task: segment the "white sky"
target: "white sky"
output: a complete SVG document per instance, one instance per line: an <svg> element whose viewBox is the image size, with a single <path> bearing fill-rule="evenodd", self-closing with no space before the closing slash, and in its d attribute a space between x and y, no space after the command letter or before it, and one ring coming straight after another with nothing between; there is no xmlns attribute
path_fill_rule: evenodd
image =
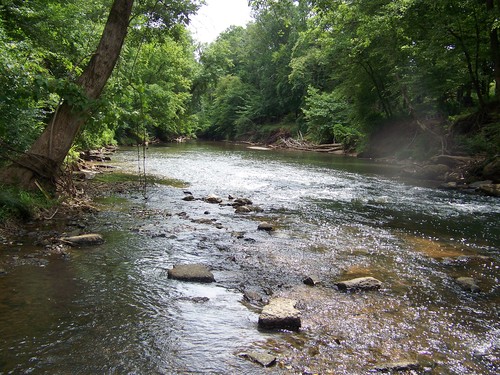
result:
<svg viewBox="0 0 500 375"><path fill-rule="evenodd" d="M189 27L195 40L202 43L209 43L215 40L219 34L232 25L239 26L244 26L251 21L250 10L247 0L206 0L206 5L202 6L196 15L192 17Z"/></svg>

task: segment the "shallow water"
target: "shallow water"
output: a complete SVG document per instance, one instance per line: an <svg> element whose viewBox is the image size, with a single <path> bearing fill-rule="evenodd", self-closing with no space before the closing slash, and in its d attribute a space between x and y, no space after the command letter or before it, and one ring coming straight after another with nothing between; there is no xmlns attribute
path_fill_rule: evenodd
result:
<svg viewBox="0 0 500 375"><path fill-rule="evenodd" d="M148 149L146 172L161 177L175 178L190 184L185 189L156 185L147 186L147 201L138 193L123 193L123 199L108 202L108 210L88 219L84 231L102 232L107 243L91 249L72 249L68 259L29 256L36 249L29 238L20 240L24 244L1 247L4 262L16 257L21 264L0 277L0 373L302 373L364 374L381 362L416 361L430 374L497 374L500 354L499 289L500 202L493 198L438 190L395 179L395 169L351 158L285 151L250 150L242 146L205 143L190 143ZM260 304L244 301L243 291L255 291L266 300L272 295L296 298L303 317L301 332L266 332L256 328ZM167 271L174 263L203 262L213 269L217 282L210 285L188 284L167 279ZM236 215L230 206L209 204L201 200L183 202L184 189L200 199L214 193L227 201L227 195L250 198L263 212ZM340 293L333 284L340 279L372 275L384 283L379 292ZM270 352L278 357L278 366L266 370L238 355L249 350ZM137 150L121 150L114 159L123 170L137 170ZM462 275L475 277L482 291L476 295L462 291L454 280ZM301 283L305 276L315 274L322 280L322 285L311 288ZM270 234L256 229L260 221L272 222L276 229Z"/></svg>

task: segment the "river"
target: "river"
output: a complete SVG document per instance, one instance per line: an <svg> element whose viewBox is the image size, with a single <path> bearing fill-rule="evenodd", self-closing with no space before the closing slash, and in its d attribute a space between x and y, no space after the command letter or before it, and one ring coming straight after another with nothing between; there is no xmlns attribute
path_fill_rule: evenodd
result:
<svg viewBox="0 0 500 375"><path fill-rule="evenodd" d="M144 165L148 174L185 182L184 188L149 183L145 198L138 192L123 192L118 196L101 198L107 209L90 216L82 223L64 223L65 232L100 232L107 242L94 248L71 249L65 259L30 255L39 251L30 233L16 243L0 245L0 261L16 259L18 265L0 276L0 374L20 373L75 374L160 374L215 373L219 374L302 373L365 374L381 363L408 361L420 364L420 373L445 374L493 374L499 372L500 344L499 305L500 201L494 198L436 189L396 178L396 168L350 158L308 152L257 150L240 145L190 142L149 148ZM257 322L262 303L244 298L244 293L267 300L275 295L297 299L303 325L299 332L281 332L258 330ZM167 278L167 270L177 263L204 263L211 267L217 282L212 284L185 283ZM250 198L259 211L238 215L231 206L208 203L200 199L189 202L182 200L188 190L196 199L215 194L229 204L228 196ZM373 276L383 282L380 291L352 293L339 292L334 282L361 276ZM113 159L114 164L133 172L143 165L135 149L123 149ZM239 355L251 351L275 354L279 363L267 370ZM455 280L460 276L474 277L482 291L478 293L463 292ZM315 274L322 284L312 287L303 284L304 278ZM271 222L275 229L270 233L256 229L261 221Z"/></svg>

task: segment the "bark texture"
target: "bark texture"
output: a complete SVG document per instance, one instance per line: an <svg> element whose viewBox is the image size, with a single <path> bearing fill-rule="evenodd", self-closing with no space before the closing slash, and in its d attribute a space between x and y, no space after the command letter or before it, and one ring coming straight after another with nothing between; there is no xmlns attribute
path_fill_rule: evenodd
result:
<svg viewBox="0 0 500 375"><path fill-rule="evenodd" d="M89 111L76 108L63 101L61 105L55 112L41 135L31 147L29 151L22 156L3 172L2 176L4 182L13 183L30 188L37 179L53 184L58 175L62 164L75 139L81 128L90 115ZM133 3L133 0L114 0L98 46L87 66L76 82L80 86L88 99L93 100L98 98L111 74L118 59L126 36Z"/></svg>

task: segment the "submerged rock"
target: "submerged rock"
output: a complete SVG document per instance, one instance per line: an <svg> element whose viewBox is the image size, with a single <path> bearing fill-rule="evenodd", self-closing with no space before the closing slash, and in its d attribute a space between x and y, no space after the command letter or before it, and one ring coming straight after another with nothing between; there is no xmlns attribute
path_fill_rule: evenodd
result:
<svg viewBox="0 0 500 375"><path fill-rule="evenodd" d="M85 235L81 235L65 237L60 238L61 241L68 244L72 246L89 246L98 245L104 243L104 238L99 234L83 234Z"/></svg>
<svg viewBox="0 0 500 375"><path fill-rule="evenodd" d="M460 277L456 279L456 281L461 288L465 291L476 293L481 291L475 280L471 277Z"/></svg>
<svg viewBox="0 0 500 375"><path fill-rule="evenodd" d="M268 299L265 293L264 292L251 289L245 289L243 292L243 300L249 303L260 307L267 303L268 303Z"/></svg>
<svg viewBox="0 0 500 375"><path fill-rule="evenodd" d="M375 371L380 372L389 373L398 372L417 371L421 369L420 363L407 361L402 361L400 362L396 362L381 364L377 365L374 369Z"/></svg>
<svg viewBox="0 0 500 375"><path fill-rule="evenodd" d="M352 290L377 290L382 286L382 282L372 277L361 277L353 279L334 283L338 288L343 291Z"/></svg>
<svg viewBox="0 0 500 375"><path fill-rule="evenodd" d="M297 301L292 299L279 297L271 300L268 305L265 305L259 317L258 323L259 327L267 329L279 329L298 330L301 325L301 312L295 308Z"/></svg>
<svg viewBox="0 0 500 375"><path fill-rule="evenodd" d="M196 282L207 283L215 282L214 276L211 272L208 267L202 264L179 264L173 266L173 268L168 270L168 279L174 279L184 281Z"/></svg>
<svg viewBox="0 0 500 375"><path fill-rule="evenodd" d="M272 224L265 222L263 222L259 224L258 229L259 230L269 231L273 231L274 230L274 226Z"/></svg>
<svg viewBox="0 0 500 375"><path fill-rule="evenodd" d="M179 300L188 301L196 303L205 303L209 301L210 299L207 297L180 297Z"/></svg>
<svg viewBox="0 0 500 375"><path fill-rule="evenodd" d="M277 360L276 356L267 353L255 352L249 352L247 353L243 353L239 354L241 357L246 358L264 367L270 367L276 364L276 360Z"/></svg>

